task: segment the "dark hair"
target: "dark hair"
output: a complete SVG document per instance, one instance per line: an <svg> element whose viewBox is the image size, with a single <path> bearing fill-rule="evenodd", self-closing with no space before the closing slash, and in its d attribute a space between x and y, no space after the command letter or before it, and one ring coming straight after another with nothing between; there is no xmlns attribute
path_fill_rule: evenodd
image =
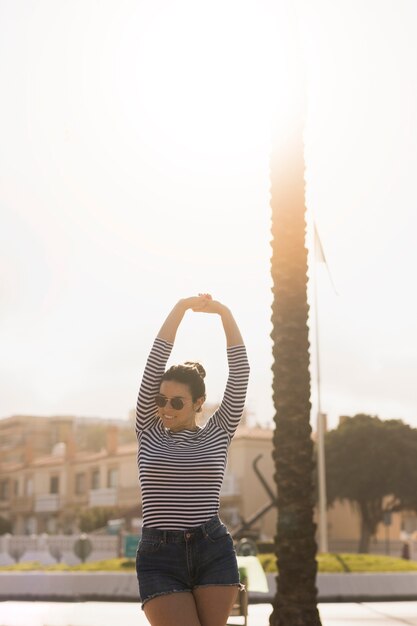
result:
<svg viewBox="0 0 417 626"><path fill-rule="evenodd" d="M161 384L164 380L173 381L188 385L191 393L193 402L195 402L198 398L206 396L204 378L206 374L204 367L200 363L187 361L182 365L173 365L165 372L161 379Z"/></svg>

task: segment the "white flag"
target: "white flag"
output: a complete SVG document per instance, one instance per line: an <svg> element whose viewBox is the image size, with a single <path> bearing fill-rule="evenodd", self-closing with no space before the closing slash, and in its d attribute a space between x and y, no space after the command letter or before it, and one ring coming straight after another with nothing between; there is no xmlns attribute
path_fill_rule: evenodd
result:
<svg viewBox="0 0 417 626"><path fill-rule="evenodd" d="M314 224L314 229L315 239L314 244L315 254L315 258L317 262L321 262L327 264L326 260L320 239L315 223Z"/></svg>
<svg viewBox="0 0 417 626"><path fill-rule="evenodd" d="M317 228L313 220L314 228L314 253L316 262L325 264L333 289L336 295L339 295L336 289L331 275L329 266L326 259L318 232Z"/></svg>

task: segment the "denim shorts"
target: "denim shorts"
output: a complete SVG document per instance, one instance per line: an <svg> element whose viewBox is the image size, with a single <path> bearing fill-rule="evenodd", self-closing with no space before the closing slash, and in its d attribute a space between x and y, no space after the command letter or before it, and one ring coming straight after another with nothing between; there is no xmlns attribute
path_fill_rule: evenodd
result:
<svg viewBox="0 0 417 626"><path fill-rule="evenodd" d="M190 592L197 587L210 586L235 586L241 588L236 556L231 535L217 515L200 526L180 531L167 531L143 526L141 539L137 549L136 566L142 609L146 602L156 597L177 592Z"/></svg>

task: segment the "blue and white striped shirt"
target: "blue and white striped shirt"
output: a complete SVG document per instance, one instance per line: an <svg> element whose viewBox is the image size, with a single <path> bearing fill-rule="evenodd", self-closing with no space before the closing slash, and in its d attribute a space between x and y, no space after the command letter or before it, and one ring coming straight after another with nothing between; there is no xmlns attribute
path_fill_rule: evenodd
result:
<svg viewBox="0 0 417 626"><path fill-rule="evenodd" d="M203 428L174 432L164 427L158 415L154 399L159 390L161 381L173 344L162 339L156 338L146 364L138 396L136 411L136 430L139 442L138 463L143 505L143 526L169 530L182 530L200 525L218 513L220 501L220 491L225 471L228 448L243 413L249 374L249 365L244 344L227 347L229 374L222 402Z"/></svg>

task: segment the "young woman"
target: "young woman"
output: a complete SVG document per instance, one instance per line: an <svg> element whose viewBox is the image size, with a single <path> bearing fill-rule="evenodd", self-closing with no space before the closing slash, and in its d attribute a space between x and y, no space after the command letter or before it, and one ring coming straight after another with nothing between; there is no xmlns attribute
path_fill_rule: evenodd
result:
<svg viewBox="0 0 417 626"><path fill-rule="evenodd" d="M173 308L158 333L147 361L138 397L136 428L139 444L138 462L143 504L143 521L142 536L137 553L136 567L143 610L152 626L225 626L240 585L236 557L231 536L218 516L220 491L225 469L228 449L243 412L249 373L249 366L241 334L230 310L207 294L180 300ZM220 315L226 337L229 374L222 403L203 428L196 425L196 417L205 399L204 370L200 364L190 363L174 366L164 372L180 322L187 310Z"/></svg>

